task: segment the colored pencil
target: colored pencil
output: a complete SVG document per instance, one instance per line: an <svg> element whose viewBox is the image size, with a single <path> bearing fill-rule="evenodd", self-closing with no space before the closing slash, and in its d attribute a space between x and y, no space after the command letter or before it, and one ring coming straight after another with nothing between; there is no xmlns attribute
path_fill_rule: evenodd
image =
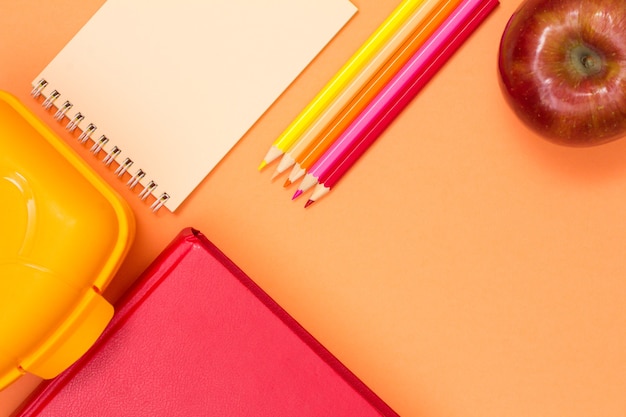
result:
<svg viewBox="0 0 626 417"><path fill-rule="evenodd" d="M260 165L259 170L263 169L268 164L280 156L290 148L328 105L365 66L395 34L398 30L412 15L423 0L403 0L401 4L397 7L335 75L329 82L316 96L273 143Z"/></svg>
<svg viewBox="0 0 626 417"><path fill-rule="evenodd" d="M429 10L411 36L388 63L371 80L348 105L344 107L330 124L295 157L295 164L285 184L287 186L301 177L324 153L339 137L373 99L389 82L417 51L461 2L461 0L434 0L429 3Z"/></svg>
<svg viewBox="0 0 626 417"><path fill-rule="evenodd" d="M401 26L393 37L385 44L374 58L355 77L322 112L321 114L282 157L275 170L273 178L295 164L298 157L311 147L313 142L320 137L322 133L337 117L356 97L366 93L371 97L364 99L369 101L409 59L428 36L430 27L426 22L431 18L434 10L436 15L442 14L436 9L441 9L445 3L450 3L450 0L424 0L408 20ZM457 4L461 0L454 0Z"/></svg>
<svg viewBox="0 0 626 417"><path fill-rule="evenodd" d="M498 4L498 0L468 0L451 15L424 46L398 74L385 90L381 92L364 113L363 118L366 122L357 139L341 157L336 158L331 167L320 174L320 183L305 205L308 207L324 195L338 182L360 157L391 123L441 67Z"/></svg>

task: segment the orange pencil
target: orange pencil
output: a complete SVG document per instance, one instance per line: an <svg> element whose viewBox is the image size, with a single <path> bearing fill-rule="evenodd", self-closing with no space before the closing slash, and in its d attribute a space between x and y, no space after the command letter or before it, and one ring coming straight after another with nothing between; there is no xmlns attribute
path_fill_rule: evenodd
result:
<svg viewBox="0 0 626 417"><path fill-rule="evenodd" d="M314 140L294 158L296 162L285 184L286 187L305 174L306 170L310 168L361 112L410 59L443 22L460 4L462 0L427 0L437 3L430 14L426 16L407 40L390 59L340 112L328 126L322 131L318 137Z"/></svg>

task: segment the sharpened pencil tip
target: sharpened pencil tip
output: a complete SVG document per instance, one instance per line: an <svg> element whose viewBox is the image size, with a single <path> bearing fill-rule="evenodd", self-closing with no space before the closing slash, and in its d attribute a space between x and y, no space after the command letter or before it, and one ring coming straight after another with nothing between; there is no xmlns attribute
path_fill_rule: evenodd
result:
<svg viewBox="0 0 626 417"><path fill-rule="evenodd" d="M273 174L271 178L272 182L273 181L282 173L276 170Z"/></svg>
<svg viewBox="0 0 626 417"><path fill-rule="evenodd" d="M283 185L284 189L285 188L289 187L292 183L288 178Z"/></svg>
<svg viewBox="0 0 626 417"><path fill-rule="evenodd" d="M306 208L313 204L316 201L314 200L309 199L306 203L304 207Z"/></svg>
<svg viewBox="0 0 626 417"><path fill-rule="evenodd" d="M294 194L292 198L292 200L294 200L300 196L303 192L303 190L298 189Z"/></svg>
<svg viewBox="0 0 626 417"><path fill-rule="evenodd" d="M267 163L264 159L259 166L258 169L260 171L264 169L266 167Z"/></svg>

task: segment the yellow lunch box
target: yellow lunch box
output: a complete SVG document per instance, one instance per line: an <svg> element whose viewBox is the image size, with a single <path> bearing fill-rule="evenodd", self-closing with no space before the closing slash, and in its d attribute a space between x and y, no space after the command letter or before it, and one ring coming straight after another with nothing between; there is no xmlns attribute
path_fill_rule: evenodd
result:
<svg viewBox="0 0 626 417"><path fill-rule="evenodd" d="M127 253L135 232L134 216L124 200L51 130L13 96L0 90L0 391L27 372L48 379L57 375L79 358L96 340L113 315L113 307L102 297L102 293L118 269Z"/></svg>

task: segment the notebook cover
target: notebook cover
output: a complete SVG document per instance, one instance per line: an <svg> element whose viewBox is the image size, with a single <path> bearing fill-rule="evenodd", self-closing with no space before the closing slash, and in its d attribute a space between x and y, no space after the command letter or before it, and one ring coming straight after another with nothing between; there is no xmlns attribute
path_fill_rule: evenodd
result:
<svg viewBox="0 0 626 417"><path fill-rule="evenodd" d="M16 416L152 416L312 416L397 416L395 412L379 398L264 292L200 232L187 228L182 231L145 272L118 304L113 320L91 350L63 374L43 385Z"/></svg>
<svg viewBox="0 0 626 417"><path fill-rule="evenodd" d="M134 176L141 170L144 176L137 175L138 183L145 187L152 181L158 185L153 191L153 196L170 195L164 206L173 212L356 12L356 7L347 0L272 0L260 1L238 0L178 0L142 1L108 0L33 80L34 87L44 78L49 84L40 92L47 100L56 90L60 95L53 105L62 110L67 100L73 105L61 119L64 125L75 121L78 114L83 117L74 133L78 137L92 123L96 128L86 145L88 149L105 135L100 158L106 158L116 147L121 152L111 166L112 173L128 158L134 162L127 173ZM142 186L134 189L140 194Z"/></svg>

